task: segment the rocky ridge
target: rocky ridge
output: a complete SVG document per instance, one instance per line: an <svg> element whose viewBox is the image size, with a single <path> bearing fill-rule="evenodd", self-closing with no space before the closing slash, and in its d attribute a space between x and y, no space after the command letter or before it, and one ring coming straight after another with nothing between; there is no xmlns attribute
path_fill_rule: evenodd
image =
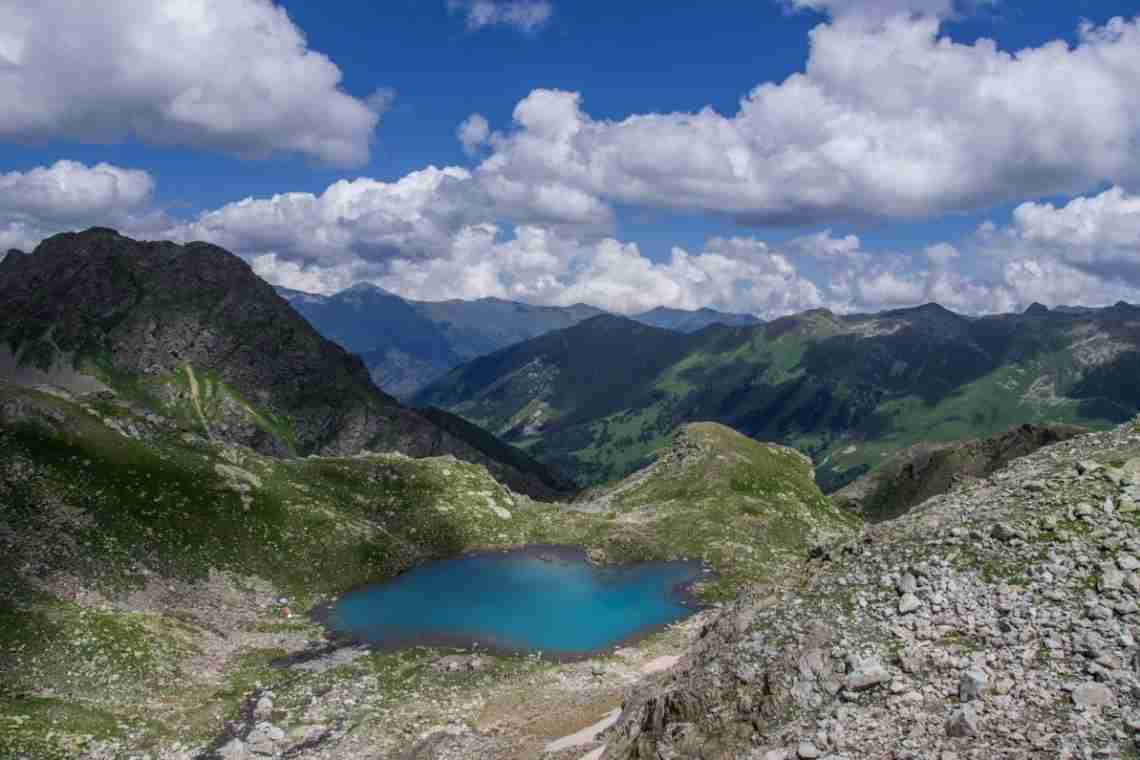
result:
<svg viewBox="0 0 1140 760"><path fill-rule="evenodd" d="M1024 424L989 438L951 442L916 444L893 455L869 473L830 495L832 502L841 508L855 512L870 521L879 522L904 513L929 498L948 491L958 480L988 476L1002 469L1015 459L1033 452L1039 448L1089 432L1087 429L1072 425L1052 424L1040 425Z"/></svg>
<svg viewBox="0 0 1140 760"><path fill-rule="evenodd" d="M972 758L1115 758L1136 756L1140 711L1140 428L1136 421L1109 432L1088 435L1045 448L984 479L965 483L898 518L866 529L856 540L817 547L799 573L748 591L707 626L677 669L629 695L603 758L752 758L759 760L886 758L901 760Z"/></svg>
<svg viewBox="0 0 1140 760"><path fill-rule="evenodd" d="M749 327L712 326L684 336L615 317L598 317L470 361L432 383L415 397L416 404L441 406L489 429L586 486L614 480L641 468L678 425L691 421L717 421L756 439L792 446L814 458L820 487L829 494L879 466L892 454L911 445L993 436L1025 423L1065 423L1106 430L1140 413L1140 394L1135 379L1140 363L1140 308L1121 303L1108 308L967 317L932 304L874 314L838 315L818 309Z"/></svg>
<svg viewBox="0 0 1140 760"><path fill-rule="evenodd" d="M484 465L511 487L541 498L552 499L572 490L570 485L521 452L513 450L510 463L496 456L487 444L491 436L468 438L439 426L374 387L361 360L320 335L238 257L207 243L139 242L107 229L93 228L84 232L56 235L42 242L31 255L8 257L0 275L0 378L26 384L30 373L39 372L41 381L86 394L94 386L178 420L195 432L272 455L349 455L366 449L402 452L412 456L452 455Z"/></svg>

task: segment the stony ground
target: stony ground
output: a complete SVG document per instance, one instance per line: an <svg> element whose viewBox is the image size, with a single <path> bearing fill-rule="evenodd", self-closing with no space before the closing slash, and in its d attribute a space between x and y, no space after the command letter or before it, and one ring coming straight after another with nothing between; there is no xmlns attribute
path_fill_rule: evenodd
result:
<svg viewBox="0 0 1140 760"><path fill-rule="evenodd" d="M754 758L758 760L888 758L899 760L956 760L960 758L1138 758L1135 737L1140 721L1140 431L1135 422L1111 432L1089 435L1044 449L987 478L964 483L898 519L868 529L857 541L817 548L794 581L751 590L717 617L678 667L661 681L631 693L603 758Z"/></svg>

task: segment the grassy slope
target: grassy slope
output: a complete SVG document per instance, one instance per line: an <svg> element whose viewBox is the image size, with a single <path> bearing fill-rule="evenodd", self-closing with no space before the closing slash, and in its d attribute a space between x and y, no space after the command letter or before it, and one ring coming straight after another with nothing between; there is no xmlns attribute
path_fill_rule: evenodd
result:
<svg viewBox="0 0 1140 760"><path fill-rule="evenodd" d="M530 542L544 522L524 509L479 467L454 460L414 460L395 455L278 460L198 439L194 444L160 432L146 443L123 436L99 421L99 412L40 393L0 385L0 405L19 406L21 421L0 424L0 526L4 544L0 562L0 736L10 727L36 756L71 756L71 740L86 735L123 736L122 721L151 738L133 740L141 744L203 729L192 716L212 704L232 708L237 695L224 689L192 695L193 701L179 702L184 660L195 652L195 626L166 616L93 610L49 591L38 579L75 578L108 598L118 598L160 576L177 585L205 583L213 570L268 581L276 591L304 600L393 574L429 557L450 555L472 546ZM151 725L146 705L156 699L167 705L162 719ZM119 409L114 422L131 425L130 414ZM46 721L60 735L44 741ZM242 665L236 662L230 676L239 678Z"/></svg>
<svg viewBox="0 0 1140 760"><path fill-rule="evenodd" d="M628 388L617 390L583 378L572 393L561 392L565 359L589 350L595 342L584 325L562 333L562 344L534 341L512 348L508 368L489 361L459 368L429 391L441 404L484 423L535 456L588 484L614 480L644 464L678 425L691 420L716 420L757 439L778 441L807 453L817 462L817 477L824 490L834 490L880 464L891 453L923 441L952 441L993 435L1023 423L1068 423L1103 429L1131 416L1140 406L1134 372L1140 364L1140 310L1118 306L1087 315L1016 315L968 320L935 306L871 316L837 317L823 311L808 312L755 328L711 327L695 335L671 338L653 363L622 349L618 338L611 339L597 361L582 360L604 376L631 377ZM628 345L644 343L627 334ZM540 425L520 424L536 417Z"/></svg>
<svg viewBox="0 0 1140 760"><path fill-rule="evenodd" d="M716 423L692 423L681 428L655 464L617 484L584 494L583 502L608 511L615 523L604 543L625 557L654 556L668 546L673 556L701 558L721 574L708 590L712 596L731 597L744 581L760 579L787 560L805 555L809 545L824 535L850 530L860 520L835 508L814 484L811 463L799 453L780 446L757 442Z"/></svg>
<svg viewBox="0 0 1140 760"><path fill-rule="evenodd" d="M82 403L0 383L0 591L0 740L33 757L73 757L106 740L141 749L208 739L256 685L280 678L268 663L285 652L263 643L224 655L218 682L203 681L198 664L207 638L252 636L259 631L315 635L309 623L276 621L270 609L252 609L241 631L220 630L174 603L188 595L202 597L205 610L224 606L253 589L269 600L283 593L301 610L321 597L399 572L417 562L474 548L532 543L576 543L611 561L647 558L704 557L722 576L705 594L723 598L740 580L763 578L783 557L802 554L810 528L846 527L849 518L836 514L811 482L809 468L798 456L749 441L718 426L689 426L659 464L620 492L606 492L586 511L568 511L513 496L488 477L485 469L449 458L416 460L397 455L276 459L204 438L107 399ZM424 685L430 656L375 655L362 663L383 680L401 662L391 693ZM159 607L127 602L159 584Z"/></svg>

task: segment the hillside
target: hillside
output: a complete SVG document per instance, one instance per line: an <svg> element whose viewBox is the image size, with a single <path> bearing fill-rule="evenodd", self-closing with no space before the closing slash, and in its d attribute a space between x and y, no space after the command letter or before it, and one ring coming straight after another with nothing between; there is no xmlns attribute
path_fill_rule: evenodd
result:
<svg viewBox="0 0 1140 760"><path fill-rule="evenodd" d="M946 492L957 482L964 479L986 477L1004 468L1011 462L1040 448L1087 433L1086 429L1069 425L1032 425L1026 424L989 438L940 443L920 443L893 454L875 469L830 495L831 500L837 507L854 512L870 521L878 522L898 516L929 498Z"/></svg>
<svg viewBox="0 0 1140 760"><path fill-rule="evenodd" d="M373 285L360 284L331 296L322 296L281 288L277 291L322 334L363 359L377 385L397 397L406 398L450 369L468 360L555 329L566 327L601 313L598 309L579 304L568 307L535 306L493 298L431 302L406 300Z"/></svg>
<svg viewBox="0 0 1140 760"><path fill-rule="evenodd" d="M605 312L583 304L568 306L539 306L495 298L467 300L421 301L404 299L371 284L361 283L328 297L280 287L276 290L323 335L362 357L377 385L400 399L408 398L453 368L465 362L555 330L567 328ZM688 310L660 307L629 318L647 325L691 334L713 324L754 325L761 321L751 315L720 312L709 308Z"/></svg>
<svg viewBox="0 0 1140 760"><path fill-rule="evenodd" d="M804 555L812 545L848 533L863 521L834 507L815 485L810 460L792 449L755 441L716 423L691 423L678 429L653 463L616 484L583 493L569 508L590 513L607 513L614 519L601 546L609 555L641 559L657 558L664 549L673 557L698 557L721 573L715 584L718 598L732 598L746 581L769 577L787 562Z"/></svg>
<svg viewBox="0 0 1140 760"><path fill-rule="evenodd" d="M817 464L817 478L825 491L837 490L883 462L893 453L914 444L991 436L1023 423L1066 423L1101 429L1130 418L1140 407L1140 387L1133 381L1140 364L1140 309L1124 304L1102 309L1050 311L1042 307L1020 314L967 318L933 304L878 314L841 316L819 309L751 327L712 326L691 335L639 332L631 323L613 327L603 339L587 323L520 344L457 368L421 392L413 402L442 406L489 429L586 485L622 476L644 463L676 426L687 421L715 420L756 439L777 441L810 455Z"/></svg>
<svg viewBox="0 0 1140 760"><path fill-rule="evenodd" d="M773 758L1135 757L1140 697L1134 667L1140 558L1140 425L1130 425L1060 443L1019 459L993 476L959 485L903 517L869 528L858 541L841 542L817 551L789 582L752 589L708 624L675 669L633 690L600 756L606 760L727 757Z"/></svg>
<svg viewBox="0 0 1140 760"><path fill-rule="evenodd" d="M486 465L513 487L547 499L556 495L557 478L531 462L527 474L486 454L487 446L464 440L461 433L445 431L375 388L360 360L319 334L239 258L213 245L134 241L111 230L95 228L79 234L61 234L43 241L31 255L8 256L0 273L0 378L27 385L44 383L81 393L101 392L177 419L185 429L209 438L245 445L268 455L352 454L364 449L398 451L414 456L450 454Z"/></svg>
<svg viewBox="0 0 1140 760"><path fill-rule="evenodd" d="M479 358L453 370L412 399L416 405L444 407L488 429L584 484L602 482L628 473L646 464L676 426L664 428L667 411L656 418L663 427L651 440L642 438L638 430L627 431L620 420L624 411L643 404L646 392L666 369L683 358L692 337L650 326L622 317L603 315ZM606 450L615 460L574 455L588 446ZM607 425L598 430L593 421L617 417L612 432Z"/></svg>
<svg viewBox="0 0 1140 760"><path fill-rule="evenodd" d="M800 455L746 439L716 425L688 426L652 468L619 487L563 507L540 504L502 488L482 467L447 457L412 459L402 455L364 452L351 456L273 457L182 429L177 420L120 399L0 385L0 624L0 746L26 758L101 758L133 755L183 759L284 754L291 757L405 756L429 726L460 720L460 706L508 696L536 678L570 716L579 672L614 696L630 676L591 676L598 663L560 666L540 659L480 656L478 672L454 674L444 666L456 660L455 652L424 649L385 653L327 644L322 628L302 614L335 594L397 573L419 562L478 548L554 543L581 546L602 562L685 557L702 558L718 574L699 591L707 598L727 598L742 584L766 579L815 544L850 533L852 519L833 510L811 481L810 468ZM506 756L534 756L547 728L496 732ZM245 755L213 754L224 746L252 748ZM527 724L525 710L509 719Z"/></svg>

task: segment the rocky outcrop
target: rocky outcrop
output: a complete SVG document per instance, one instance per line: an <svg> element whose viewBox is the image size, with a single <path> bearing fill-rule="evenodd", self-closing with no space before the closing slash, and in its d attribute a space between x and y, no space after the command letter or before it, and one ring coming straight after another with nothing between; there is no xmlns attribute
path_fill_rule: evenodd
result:
<svg viewBox="0 0 1140 760"><path fill-rule="evenodd" d="M490 466L512 487L543 499L558 496L556 479L519 451L515 456L533 465L527 473L487 453L488 447L443 429L375 388L361 360L322 337L241 259L216 246L202 243L139 242L105 228L47 238L30 256L7 256L0 272L0 337L23 362L49 371L63 363L93 376L131 399L144 400L182 416L188 426L213 437L246 445L263 453L345 455L366 449L399 451L413 456L452 455Z"/></svg>
<svg viewBox="0 0 1140 760"><path fill-rule="evenodd" d="M1140 713L1140 425L1130 424L1112 432L1085 436L1046 448L987 478L964 483L895 520L869 528L859 539L827 547L802 566L797 580L751 589L707 627L678 670L630 695L604 758L753 758L763 760L802 758L1068 758L1127 757L1135 753Z"/></svg>
<svg viewBox="0 0 1140 760"><path fill-rule="evenodd" d="M993 474L1015 459L1031 453L1040 448L1090 432L1078 426L1058 424L1044 425L1025 424L988 438L939 443L921 443L899 452L858 480L831 494L832 501L841 508L852 511L871 521L881 521L895 517L931 497L947 492L960 479L985 477Z"/></svg>

